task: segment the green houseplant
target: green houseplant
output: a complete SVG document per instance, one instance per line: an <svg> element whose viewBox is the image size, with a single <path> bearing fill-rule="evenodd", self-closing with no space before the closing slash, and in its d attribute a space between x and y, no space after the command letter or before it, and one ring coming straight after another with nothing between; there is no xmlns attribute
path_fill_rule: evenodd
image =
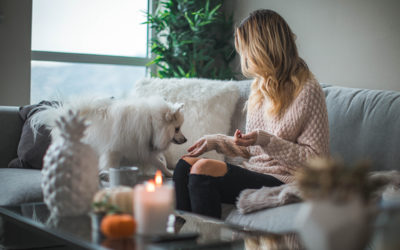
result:
<svg viewBox="0 0 400 250"><path fill-rule="evenodd" d="M157 8L154 14L148 13L148 21L147 21L154 33L151 42L151 51L155 57L148 65L156 64L157 68L154 76L162 78L177 77L192 77L222 79L230 79L234 78L234 74L229 65L235 56L235 53L232 41L233 35L233 25L232 16L226 18L221 9L223 0L160 0Z"/></svg>

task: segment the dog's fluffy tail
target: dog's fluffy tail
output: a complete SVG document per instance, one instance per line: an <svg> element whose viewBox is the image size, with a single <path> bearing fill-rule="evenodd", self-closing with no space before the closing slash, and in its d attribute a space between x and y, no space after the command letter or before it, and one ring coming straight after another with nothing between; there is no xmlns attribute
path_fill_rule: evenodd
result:
<svg viewBox="0 0 400 250"><path fill-rule="evenodd" d="M53 104L51 105L43 105L38 107L34 110L32 111L37 111L31 116L30 121L30 126L33 132L34 139L36 139L36 137L39 133L39 128L43 126L47 129L51 131L53 130L53 129L56 125L56 120L62 115L66 113L66 110L64 109L62 104Z"/></svg>
<svg viewBox="0 0 400 250"><path fill-rule="evenodd" d="M56 128L56 121L61 117L67 115L70 110L75 112L79 112L83 116L89 116L94 113L98 115L100 114L105 116L107 112L107 108L112 104L112 98L107 98L92 96L84 96L82 97L74 97L69 99L65 101L59 101L50 105L39 106L37 112L31 117L30 121L30 125L32 129L34 137L35 139L39 132L39 128L43 126L51 132L51 136L54 138L58 132Z"/></svg>

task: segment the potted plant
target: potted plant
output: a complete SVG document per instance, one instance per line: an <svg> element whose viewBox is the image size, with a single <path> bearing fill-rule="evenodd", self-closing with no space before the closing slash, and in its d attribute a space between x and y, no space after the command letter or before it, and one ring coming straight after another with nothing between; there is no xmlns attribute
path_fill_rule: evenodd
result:
<svg viewBox="0 0 400 250"><path fill-rule="evenodd" d="M221 9L224 0L160 0L157 8L154 14L148 12L148 23L154 32L151 41L151 51L155 58L148 65L157 65L155 76L160 78L181 77L191 77L221 79L230 79L234 78L234 74L229 65L235 56L235 52L233 44L233 25L232 16L226 17Z"/></svg>
<svg viewBox="0 0 400 250"><path fill-rule="evenodd" d="M332 159L320 158L312 161L296 175L300 191L305 200L297 217L297 225L299 226L300 234L308 250L317 249L321 250L336 249L363 249L369 232L368 205L374 187L368 182L368 165L364 163L359 164L356 166L347 166L338 161Z"/></svg>

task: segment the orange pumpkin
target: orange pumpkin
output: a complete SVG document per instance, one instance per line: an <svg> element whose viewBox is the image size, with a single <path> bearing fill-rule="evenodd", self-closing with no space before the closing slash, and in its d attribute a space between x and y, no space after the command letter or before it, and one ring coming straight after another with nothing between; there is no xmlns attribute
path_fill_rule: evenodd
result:
<svg viewBox="0 0 400 250"><path fill-rule="evenodd" d="M107 215L102 219L101 226L101 230L104 235L110 238L120 238L129 237L133 235L135 233L136 229L136 222L132 216L127 214L109 214L111 215Z"/></svg>

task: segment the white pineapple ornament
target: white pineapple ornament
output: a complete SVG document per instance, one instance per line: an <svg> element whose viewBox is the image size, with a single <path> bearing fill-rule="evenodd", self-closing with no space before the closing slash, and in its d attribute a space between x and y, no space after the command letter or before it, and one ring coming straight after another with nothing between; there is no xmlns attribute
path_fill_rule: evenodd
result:
<svg viewBox="0 0 400 250"><path fill-rule="evenodd" d="M98 156L90 146L81 142L85 130L87 126L84 118L80 117L78 112L69 111L67 115L61 117L56 123L56 128L60 134L57 138L49 147L43 159L42 180L42 186L44 201L51 212L51 216L61 217L62 216L73 216L85 214L90 211L93 198L99 187L98 170Z"/></svg>

